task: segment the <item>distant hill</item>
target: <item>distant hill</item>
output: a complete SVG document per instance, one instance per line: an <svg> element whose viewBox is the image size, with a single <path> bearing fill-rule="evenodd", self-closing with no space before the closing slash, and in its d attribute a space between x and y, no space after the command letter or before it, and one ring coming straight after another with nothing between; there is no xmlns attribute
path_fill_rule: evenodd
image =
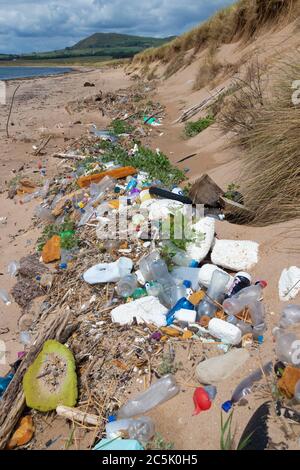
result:
<svg viewBox="0 0 300 470"><path fill-rule="evenodd" d="M123 34L113 33L95 33L87 38L80 41L72 47L65 49L70 50L95 49L103 48L124 47L131 47L145 49L151 47L159 46L174 39L174 37L162 38L143 37Z"/></svg>
<svg viewBox="0 0 300 470"><path fill-rule="evenodd" d="M176 37L160 38L144 37L113 33L95 33L89 37L80 41L73 46L60 50L45 52L35 52L30 54L10 55L0 54L0 60L11 60L15 59L30 60L38 60L69 59L93 57L98 60L102 59L115 59L130 58L148 48L159 47L173 40Z"/></svg>

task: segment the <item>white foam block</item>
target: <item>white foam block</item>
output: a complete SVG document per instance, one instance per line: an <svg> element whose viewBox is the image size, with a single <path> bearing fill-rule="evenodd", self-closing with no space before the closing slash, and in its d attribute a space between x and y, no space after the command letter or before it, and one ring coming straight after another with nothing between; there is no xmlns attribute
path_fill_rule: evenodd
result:
<svg viewBox="0 0 300 470"><path fill-rule="evenodd" d="M216 240L211 257L212 263L214 264L233 271L247 271L257 264L258 260L259 244L255 242L251 241L227 240Z"/></svg>
<svg viewBox="0 0 300 470"><path fill-rule="evenodd" d="M159 327L166 326L166 316L169 310L161 304L157 298L152 296L148 296L129 303L124 304L119 306L112 310L111 315L113 322L123 325L132 324L135 317L138 323L145 323L154 324Z"/></svg>
<svg viewBox="0 0 300 470"><path fill-rule="evenodd" d="M281 301L288 301L293 300L297 296L300 291L300 268L293 266L288 269L284 269L281 275L279 282L279 295Z"/></svg>

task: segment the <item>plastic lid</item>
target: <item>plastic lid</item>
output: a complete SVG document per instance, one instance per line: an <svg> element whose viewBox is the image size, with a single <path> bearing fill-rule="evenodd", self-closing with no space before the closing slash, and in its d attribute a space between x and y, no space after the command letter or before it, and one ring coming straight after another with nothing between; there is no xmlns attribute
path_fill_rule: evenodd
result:
<svg viewBox="0 0 300 470"><path fill-rule="evenodd" d="M188 289L190 289L192 286L192 282L190 280L186 280L183 282L183 286L187 288Z"/></svg>
<svg viewBox="0 0 300 470"><path fill-rule="evenodd" d="M225 411L227 414L232 408L233 404L231 400L228 401L224 403L223 403L222 407L223 411Z"/></svg>
<svg viewBox="0 0 300 470"><path fill-rule="evenodd" d="M255 282L255 285L260 285L263 289L267 287L268 286L268 282L264 280L259 280Z"/></svg>
<svg viewBox="0 0 300 470"><path fill-rule="evenodd" d="M108 418L108 423L109 423L117 421L117 417L114 415L110 415Z"/></svg>
<svg viewBox="0 0 300 470"><path fill-rule="evenodd" d="M194 268L198 268L199 264L198 261L194 260L192 260L189 266L189 267Z"/></svg>

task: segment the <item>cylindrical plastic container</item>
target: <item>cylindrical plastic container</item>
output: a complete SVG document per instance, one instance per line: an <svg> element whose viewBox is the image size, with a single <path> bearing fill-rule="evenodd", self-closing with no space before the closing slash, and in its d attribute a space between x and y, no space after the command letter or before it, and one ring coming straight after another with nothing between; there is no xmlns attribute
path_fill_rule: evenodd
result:
<svg viewBox="0 0 300 470"><path fill-rule="evenodd" d="M146 443L151 440L155 433L155 426L153 420L149 417L142 417L135 419L130 418L118 420L106 424L106 435L107 439L115 439L124 435L128 434L129 438L132 439L138 440L139 442Z"/></svg>
<svg viewBox="0 0 300 470"><path fill-rule="evenodd" d="M148 390L141 394L130 400L124 405L120 409L118 413L118 419L130 418L142 414L146 413L157 406L169 400L175 396L179 393L180 389L173 375L166 375L151 386Z"/></svg>
<svg viewBox="0 0 300 470"><path fill-rule="evenodd" d="M149 255L141 259L139 265L140 271L145 281L151 281L155 280L154 275L152 271L152 266L153 262L160 259L160 255L158 251L152 251Z"/></svg>
<svg viewBox="0 0 300 470"><path fill-rule="evenodd" d="M241 342L242 336L241 331L238 327L223 320L217 318L213 318L209 323L208 328L209 333L213 336L219 339L228 344L237 345Z"/></svg>
<svg viewBox="0 0 300 470"><path fill-rule="evenodd" d="M173 296L174 290L176 293L176 284L169 272L166 264L164 260L160 259L151 263L150 269L153 274L155 280L161 284L162 288L159 297L160 301L168 308L172 307L176 302L174 295Z"/></svg>
<svg viewBox="0 0 300 470"><path fill-rule="evenodd" d="M300 354L297 354L297 350L299 350L299 343L300 345L299 338L293 333L285 333L284 330L278 330L275 334L276 340L276 353L278 360L290 364L292 364L297 367L300 367L300 363L296 364L298 361Z"/></svg>
<svg viewBox="0 0 300 470"><path fill-rule="evenodd" d="M300 306L296 305L288 305L283 311L281 316L280 325L282 328L286 328L295 324L300 323Z"/></svg>
<svg viewBox="0 0 300 470"><path fill-rule="evenodd" d="M208 289L206 297L202 301L199 305L198 309L197 320L198 320L203 316L208 316L212 318L218 309L218 306L213 302L215 301L219 303L223 301L225 292L226 290L226 286L229 280L229 276L227 273L217 270L213 274L211 283Z"/></svg>

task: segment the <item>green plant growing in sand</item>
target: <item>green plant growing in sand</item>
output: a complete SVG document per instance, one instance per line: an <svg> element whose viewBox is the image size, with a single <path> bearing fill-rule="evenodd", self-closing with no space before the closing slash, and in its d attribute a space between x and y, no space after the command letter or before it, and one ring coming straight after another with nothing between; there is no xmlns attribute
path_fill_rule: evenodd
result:
<svg viewBox="0 0 300 470"><path fill-rule="evenodd" d="M234 433L232 429L232 425L234 410L233 410L224 422L223 413L221 413L221 429L220 446L221 450L242 450L247 446L251 439L251 435L246 438L245 440L240 443L239 444L237 448L235 449L234 439L235 439Z"/></svg>
<svg viewBox="0 0 300 470"><path fill-rule="evenodd" d="M111 129L114 134L119 135L124 134L128 134L132 133L134 129L132 125L131 125L126 121L120 119L116 119L112 121L109 127L109 129Z"/></svg>
<svg viewBox="0 0 300 470"><path fill-rule="evenodd" d="M234 200L237 192L239 191L240 187L240 185L233 183L232 183L228 185L227 190L225 194L225 197L230 200Z"/></svg>
<svg viewBox="0 0 300 470"><path fill-rule="evenodd" d="M174 448L174 443L166 441L163 436L159 433L156 433L152 441L148 444L147 449L150 450L173 450Z"/></svg>
<svg viewBox="0 0 300 470"><path fill-rule="evenodd" d="M61 224L50 224L45 227L41 235L37 241L37 250L38 252L42 251L45 245L53 236L62 234L66 235L61 237L61 248L69 250L73 248L77 248L79 243L79 239L76 235L74 231L75 231L75 223L69 219L67 219Z"/></svg>
<svg viewBox="0 0 300 470"><path fill-rule="evenodd" d="M185 136L189 138L197 135L207 128L212 125L215 121L213 116L208 115L208 116L197 121L191 122L186 123L185 128Z"/></svg>
<svg viewBox="0 0 300 470"><path fill-rule="evenodd" d="M183 368L183 364L181 362L177 363L174 363L174 358L172 354L168 353L163 355L161 364L160 364L158 368L158 372L160 376L164 376L170 374L175 374L175 373Z"/></svg>
<svg viewBox="0 0 300 470"><path fill-rule="evenodd" d="M112 161L123 166L132 166L139 170L147 172L149 175L150 181L157 179L169 187L173 184L178 184L186 178L184 173L180 170L172 165L166 155L160 152L157 152L143 146L139 146L138 152L131 156L128 155L128 152L119 145L114 145L110 143L106 142L104 148L106 152L101 161L105 163Z"/></svg>

